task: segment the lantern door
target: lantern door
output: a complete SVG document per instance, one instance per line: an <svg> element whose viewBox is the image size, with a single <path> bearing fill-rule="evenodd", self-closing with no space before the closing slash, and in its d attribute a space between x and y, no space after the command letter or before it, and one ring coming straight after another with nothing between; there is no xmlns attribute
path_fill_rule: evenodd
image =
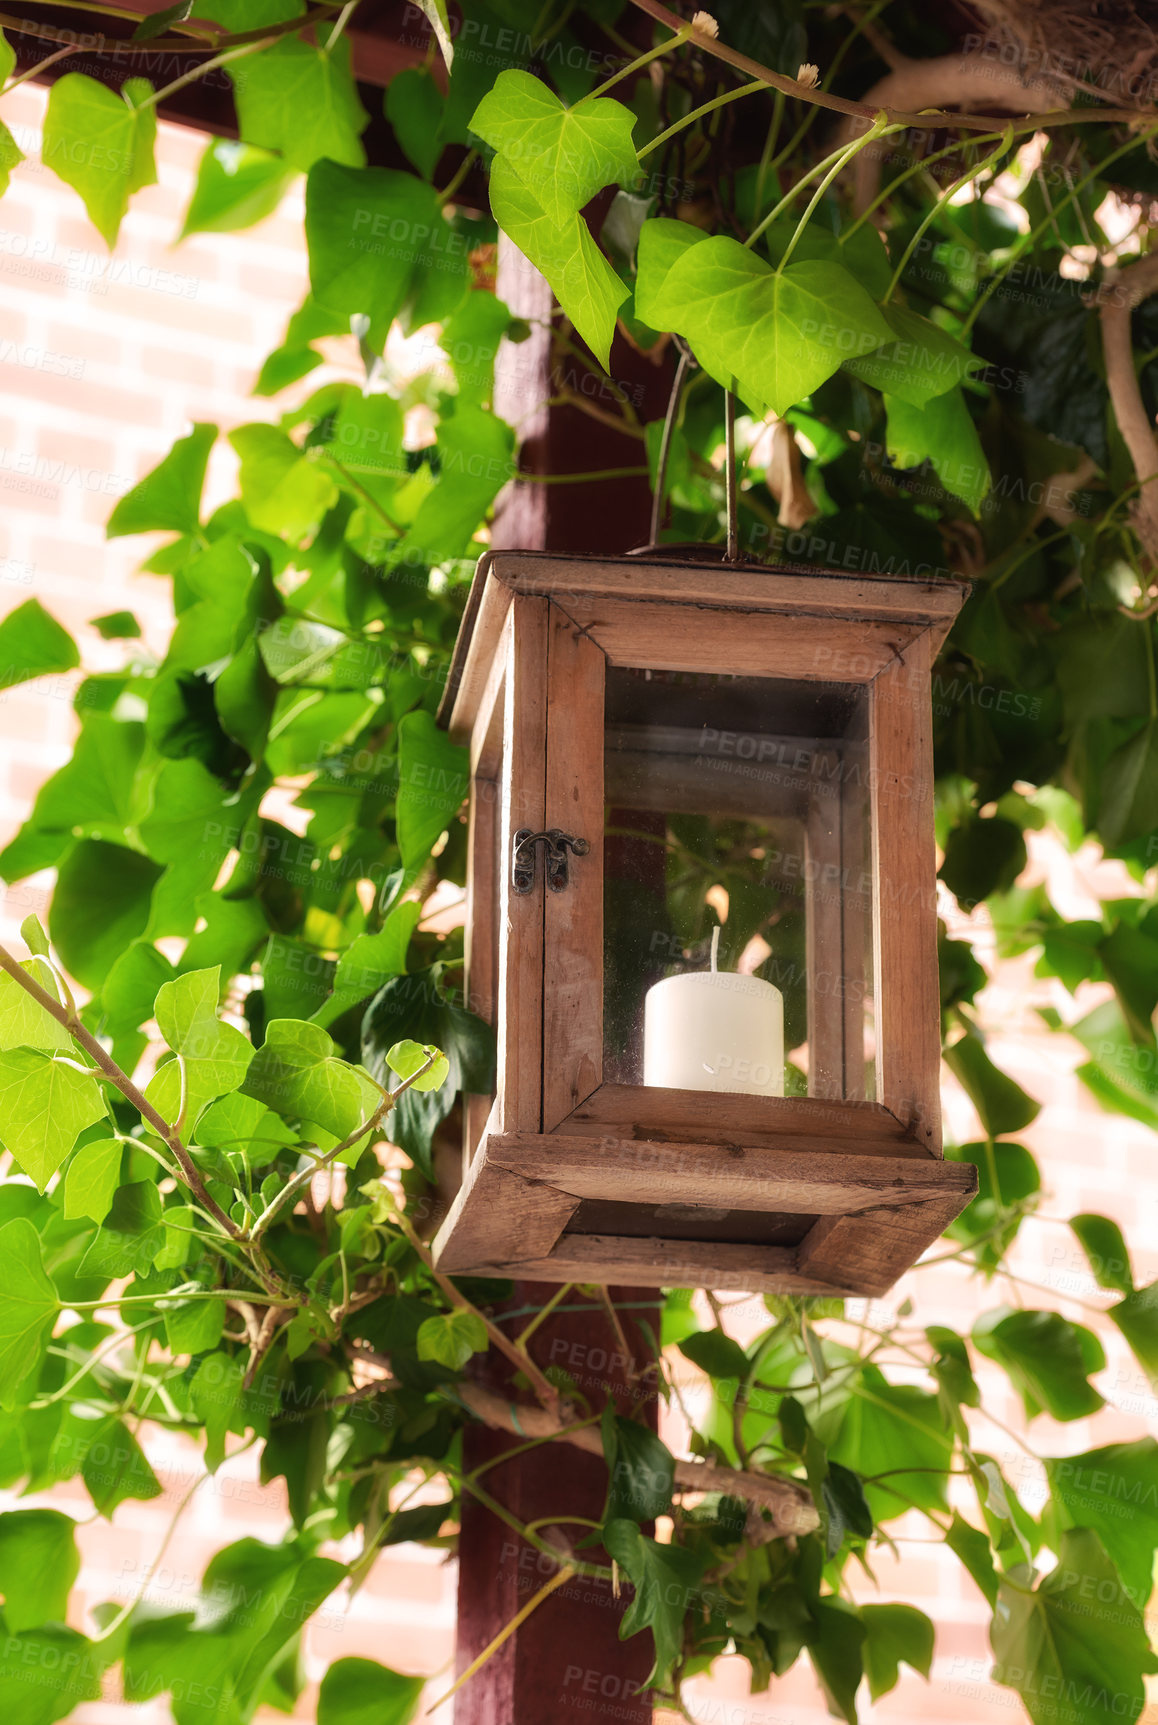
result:
<svg viewBox="0 0 1158 1725"><path fill-rule="evenodd" d="M629 1121L643 1129L698 1127L709 1095L715 1130L775 1129L805 1103L824 1105L834 1140L894 1136L936 1151L937 1017L918 1025L936 962L930 752L926 658L914 665L872 626L810 618L807 639L778 614L736 617L675 606L632 605L625 619L613 605L548 602L545 826L579 839L586 852L569 867L567 889L544 894L543 1131L592 1130ZM885 1006L884 977L897 986L897 1000Z"/></svg>

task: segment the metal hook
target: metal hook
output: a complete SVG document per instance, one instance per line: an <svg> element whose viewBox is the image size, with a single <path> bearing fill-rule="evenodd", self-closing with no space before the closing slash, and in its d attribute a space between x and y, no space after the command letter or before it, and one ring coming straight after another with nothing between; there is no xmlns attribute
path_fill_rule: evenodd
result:
<svg viewBox="0 0 1158 1725"><path fill-rule="evenodd" d="M538 832L523 827L514 832L511 871L511 888L514 893L523 895L532 891L534 882L536 847L541 841L546 846L547 864L547 888L553 892L561 892L567 887L569 878L568 849L576 856L586 856L590 848L587 840L567 834L560 829L550 829Z"/></svg>

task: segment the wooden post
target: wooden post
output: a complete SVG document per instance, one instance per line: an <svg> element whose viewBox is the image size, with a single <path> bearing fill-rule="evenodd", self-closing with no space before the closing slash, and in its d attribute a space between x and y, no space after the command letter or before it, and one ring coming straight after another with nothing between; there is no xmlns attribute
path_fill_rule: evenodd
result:
<svg viewBox="0 0 1158 1725"><path fill-rule="evenodd" d="M571 1716L623 1725L650 1725L651 1697L641 1690L654 1655L648 1634L620 1642L618 1629L627 1598L614 1599L607 1583L577 1577L548 1596L456 1696L455 1725L555 1725ZM551 317L558 314L544 279L502 238L497 291L516 315L530 322L531 336L519 344L503 343L496 378L496 409L518 428L523 469L542 476L647 465L643 441L613 429L616 399L567 356L552 376ZM600 1305L573 1296L536 1331L531 1347L538 1364L565 1370L596 1409L613 1395L619 1408L656 1420L654 1379L632 1374L651 1357L640 1321L659 1334L659 1305L655 1289L607 1289L621 1316L622 1337ZM651 490L643 476L584 484L523 483L507 488L492 536L496 547L623 553L648 541ZM459 1575L457 1669L463 1671L555 1573L554 1565L484 1506L464 1493ZM568 1446L548 1443L486 1471L479 1484L522 1525L560 1516L556 1536L578 1542L588 1530L567 1515L599 1521L606 1499L607 1472L599 1459ZM651 361L617 337L610 370L643 422L663 415L673 373L669 361ZM516 1447L517 1439L479 1427L467 1433L463 1464L469 1472ZM556 1290L540 1283L518 1283L509 1306L509 1332L515 1336ZM579 398L585 407L547 404L562 392ZM586 1550L579 1556L606 1562L603 1552ZM625 1360L624 1339L635 1362Z"/></svg>

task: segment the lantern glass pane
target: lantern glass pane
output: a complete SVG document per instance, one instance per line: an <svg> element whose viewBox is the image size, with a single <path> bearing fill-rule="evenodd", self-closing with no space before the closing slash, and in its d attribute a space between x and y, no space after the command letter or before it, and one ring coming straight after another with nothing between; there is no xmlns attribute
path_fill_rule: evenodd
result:
<svg viewBox="0 0 1158 1725"><path fill-rule="evenodd" d="M873 889L866 689L860 685L609 667L606 688L606 807L604 849L604 1077L611 1082L739 1093L859 1100L873 1098ZM716 929L717 967L713 976L711 954Z"/></svg>

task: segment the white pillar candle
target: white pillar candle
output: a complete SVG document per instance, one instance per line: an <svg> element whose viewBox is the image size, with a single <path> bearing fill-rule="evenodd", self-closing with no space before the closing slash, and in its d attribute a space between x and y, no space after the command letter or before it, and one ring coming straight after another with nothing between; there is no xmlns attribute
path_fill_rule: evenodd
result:
<svg viewBox="0 0 1158 1725"><path fill-rule="evenodd" d="M711 971L672 976L651 986L644 1000L644 1085L657 1087L782 1096L784 1092L783 1002L781 991L758 977L716 970L719 930L713 931Z"/></svg>

